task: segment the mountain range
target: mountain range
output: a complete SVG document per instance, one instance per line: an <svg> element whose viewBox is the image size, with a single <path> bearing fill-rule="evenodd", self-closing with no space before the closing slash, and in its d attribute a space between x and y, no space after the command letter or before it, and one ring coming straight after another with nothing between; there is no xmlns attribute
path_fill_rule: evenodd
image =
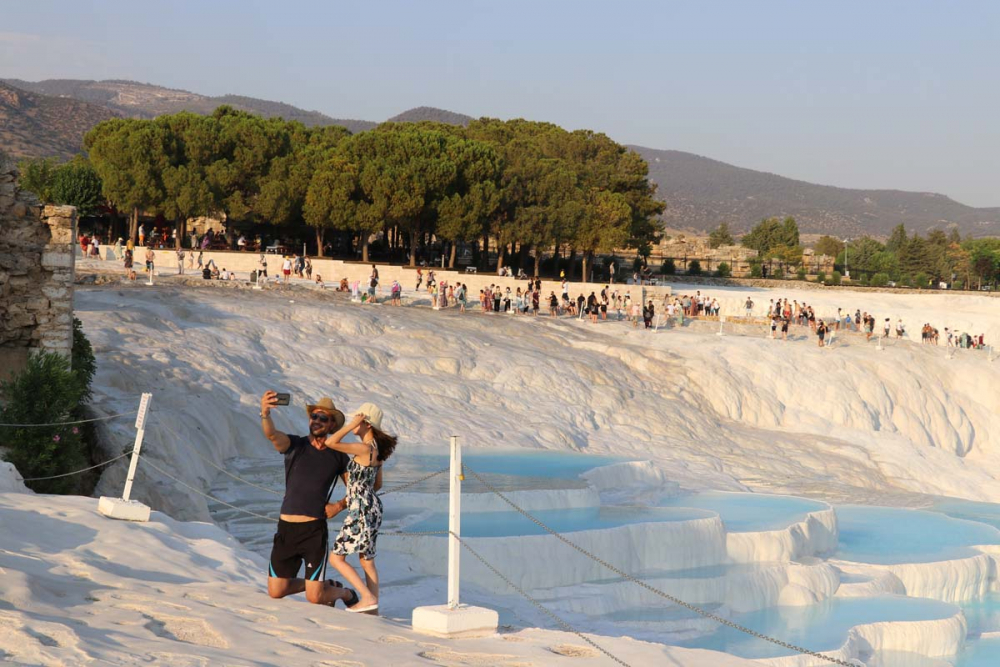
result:
<svg viewBox="0 0 1000 667"><path fill-rule="evenodd" d="M668 204L663 217L666 228L703 233L726 221L735 233L747 231L762 218L794 216L804 234L863 235L887 236L893 227L901 223L915 231L957 228L963 235L1000 236L1000 208L974 208L936 193L841 188L810 183L755 170L746 169L690 153L630 146L648 162L650 179L658 185L657 195ZM336 118L283 103L236 95L210 96L133 81L117 80L100 81L59 79L36 82L0 78L0 149L16 158L48 156L67 158L80 151L83 133L98 122L113 117L150 118L183 110L206 114L223 104L268 117L279 116L311 126L337 124L357 133L375 127L378 122ZM469 116L431 107L417 107L386 120L393 122L417 122L426 120L463 125L473 119Z"/></svg>

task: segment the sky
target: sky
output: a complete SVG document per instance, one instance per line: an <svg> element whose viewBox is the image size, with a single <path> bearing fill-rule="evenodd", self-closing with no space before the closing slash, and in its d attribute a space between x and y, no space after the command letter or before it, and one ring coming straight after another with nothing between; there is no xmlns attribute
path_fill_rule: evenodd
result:
<svg viewBox="0 0 1000 667"><path fill-rule="evenodd" d="M130 79L212 95L232 93L285 102L338 117L380 121L415 106L433 106L478 117L525 118L602 131L621 143L687 151L740 166L827 185L940 192L971 206L1000 206L1000 2L907 0L815 2L765 0L631 1L548 0L344 2L326 0L125 2L117 0L4 2L0 39L0 78Z"/></svg>

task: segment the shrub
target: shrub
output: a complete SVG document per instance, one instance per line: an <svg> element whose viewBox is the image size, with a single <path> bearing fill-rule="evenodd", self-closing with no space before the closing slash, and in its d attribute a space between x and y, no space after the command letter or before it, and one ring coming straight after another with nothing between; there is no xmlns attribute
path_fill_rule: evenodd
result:
<svg viewBox="0 0 1000 667"><path fill-rule="evenodd" d="M830 285L840 285L842 280L842 276L840 272L835 270L831 275L830 280Z"/></svg>
<svg viewBox="0 0 1000 667"><path fill-rule="evenodd" d="M762 278L762 268L759 263L755 263L751 265L751 272L750 274L752 278Z"/></svg>
<svg viewBox="0 0 1000 667"><path fill-rule="evenodd" d="M694 259L688 265L686 273L689 275L696 276L701 275L702 269L699 260Z"/></svg>
<svg viewBox="0 0 1000 667"><path fill-rule="evenodd" d="M923 272L918 272L914 278L914 286L920 288L927 288L929 285L930 279L928 275Z"/></svg>
<svg viewBox="0 0 1000 667"><path fill-rule="evenodd" d="M775 268L771 277L775 279L782 279L786 276L784 270L781 266L777 266L779 267Z"/></svg>
<svg viewBox="0 0 1000 667"><path fill-rule="evenodd" d="M889 279L888 274L884 273L877 273L872 276L871 285L877 287L884 287L888 285Z"/></svg>
<svg viewBox="0 0 1000 667"><path fill-rule="evenodd" d="M796 272L796 278L801 281L805 281L807 275L805 267L799 267Z"/></svg>
<svg viewBox="0 0 1000 667"><path fill-rule="evenodd" d="M820 270L817 274L817 282L823 284L825 284L827 280L827 277L824 271Z"/></svg>
<svg viewBox="0 0 1000 667"><path fill-rule="evenodd" d="M725 262L721 262L718 266L715 275L721 278L730 278L732 273L729 264Z"/></svg>
<svg viewBox="0 0 1000 667"><path fill-rule="evenodd" d="M76 380L79 403L87 402L91 397L90 385L96 370L96 362L92 347L82 330L82 322L74 317L73 326L73 341L71 361L73 374Z"/></svg>
<svg viewBox="0 0 1000 667"><path fill-rule="evenodd" d="M35 424L69 421L80 404L80 380L70 368L70 362L64 357L55 353L42 353L31 356L25 369L11 379L0 384L4 405L0 413L0 423ZM74 426L38 426L34 427L0 427L0 441L6 448L5 459L14 464L24 478L54 475L86 467L81 430ZM28 483L33 490L45 493L58 493L72 491L78 482L74 476Z"/></svg>
<svg viewBox="0 0 1000 667"><path fill-rule="evenodd" d="M676 265L673 259L668 258L664 262L662 266L661 273L668 275L676 275Z"/></svg>

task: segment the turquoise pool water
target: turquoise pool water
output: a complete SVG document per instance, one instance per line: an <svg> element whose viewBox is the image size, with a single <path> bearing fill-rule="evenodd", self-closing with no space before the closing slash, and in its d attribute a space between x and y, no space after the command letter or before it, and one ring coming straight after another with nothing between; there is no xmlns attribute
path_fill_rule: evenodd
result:
<svg viewBox="0 0 1000 667"><path fill-rule="evenodd" d="M619 507L584 507L532 512L538 519L558 532L564 533L612 528L633 524L684 521L712 517L714 513L694 508ZM494 512L462 512L461 533L463 537L505 537L547 534L544 530L522 515L513 511ZM448 529L448 513L435 513L426 519L405 527L407 531L433 531Z"/></svg>
<svg viewBox="0 0 1000 667"><path fill-rule="evenodd" d="M803 520L808 513L829 508L824 503L793 497L748 493L706 492L669 498L658 504L663 507L691 507L709 510L719 514L728 530L732 532L750 532L774 530L785 528L794 523Z"/></svg>
<svg viewBox="0 0 1000 667"><path fill-rule="evenodd" d="M973 641L968 644L966 649L955 661L955 667L996 667L1000 662L1000 637L991 637Z"/></svg>
<svg viewBox="0 0 1000 667"><path fill-rule="evenodd" d="M977 635L983 633L1000 633L1000 593L990 593L982 599L961 604L967 619L970 635ZM1000 664L999 658L996 664Z"/></svg>
<svg viewBox="0 0 1000 667"><path fill-rule="evenodd" d="M955 518L979 522L1000 529L1000 505L992 503L970 501L955 499L942 499L934 504L931 509Z"/></svg>
<svg viewBox="0 0 1000 667"><path fill-rule="evenodd" d="M774 607L760 611L735 615L733 621L767 635L817 651L827 651L839 648L845 641L850 628L857 625L886 621L909 621L936 620L952 616L958 611L955 606L934 600L893 596L882 596L867 598L835 598L808 607ZM713 633L696 639L678 642L682 646L723 651L749 659L769 658L792 655L787 649L744 634L727 627L723 627Z"/></svg>
<svg viewBox="0 0 1000 667"><path fill-rule="evenodd" d="M630 460L625 458L589 454L567 451L523 449L491 450L484 451L463 448L463 462L478 473L530 477L540 477L559 480L576 479L583 473L594 468ZM426 450L417 453L407 452L406 457L411 464L428 472L446 467L449 463L449 455L447 450L436 451Z"/></svg>
<svg viewBox="0 0 1000 667"><path fill-rule="evenodd" d="M975 545L1000 544L1000 530L986 524L958 519L935 512L903 509L857 506L837 506L836 510L840 530L839 547L834 558L851 561L881 564L891 564L940 561L971 556L978 552L970 548Z"/></svg>

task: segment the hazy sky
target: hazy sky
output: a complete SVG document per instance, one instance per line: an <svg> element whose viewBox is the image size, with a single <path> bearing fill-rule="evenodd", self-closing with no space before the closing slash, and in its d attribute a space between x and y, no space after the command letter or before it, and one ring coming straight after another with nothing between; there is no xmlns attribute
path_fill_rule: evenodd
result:
<svg viewBox="0 0 1000 667"><path fill-rule="evenodd" d="M435 1L337 3L329 0L271 2L174 0L169 3L82 0L64 1L4 2L0 38L0 78L126 78L213 95L232 93L282 101L337 117L382 120L414 106L434 106L475 116L520 117L603 131L620 142L693 152L737 165L835 186L937 191L974 206L1000 206L1000 2L854 1L829 2L744 0L676 2Z"/></svg>

